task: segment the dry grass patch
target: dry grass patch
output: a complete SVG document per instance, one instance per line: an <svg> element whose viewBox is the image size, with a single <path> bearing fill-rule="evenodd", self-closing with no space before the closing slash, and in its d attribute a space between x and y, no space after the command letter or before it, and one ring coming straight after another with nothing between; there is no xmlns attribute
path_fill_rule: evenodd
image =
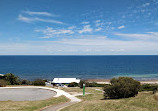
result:
<svg viewBox="0 0 158 111"><path fill-rule="evenodd" d="M157 92L154 96L154 99L158 101L158 93Z"/></svg>
<svg viewBox="0 0 158 111"><path fill-rule="evenodd" d="M46 100L36 101L0 101L0 111L33 111L38 110L42 108L47 106L54 105L62 103L69 101L69 99L65 98L67 97L61 96L57 98L53 98L55 97Z"/></svg>

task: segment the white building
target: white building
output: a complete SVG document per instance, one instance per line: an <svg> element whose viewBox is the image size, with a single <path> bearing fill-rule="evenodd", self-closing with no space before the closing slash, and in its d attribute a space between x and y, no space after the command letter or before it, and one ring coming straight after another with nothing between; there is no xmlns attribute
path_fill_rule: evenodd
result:
<svg viewBox="0 0 158 111"><path fill-rule="evenodd" d="M66 84L74 82L79 83L80 81L80 79L74 78L54 78L52 82L52 83L59 84L64 84L65 83Z"/></svg>
<svg viewBox="0 0 158 111"><path fill-rule="evenodd" d="M0 76L4 76L4 74L0 74Z"/></svg>

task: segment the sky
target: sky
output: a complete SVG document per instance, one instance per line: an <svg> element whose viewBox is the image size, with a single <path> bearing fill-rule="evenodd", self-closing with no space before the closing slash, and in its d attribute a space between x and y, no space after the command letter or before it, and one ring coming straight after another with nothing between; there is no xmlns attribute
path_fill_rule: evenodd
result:
<svg viewBox="0 0 158 111"><path fill-rule="evenodd" d="M158 0L0 0L0 55L158 55Z"/></svg>

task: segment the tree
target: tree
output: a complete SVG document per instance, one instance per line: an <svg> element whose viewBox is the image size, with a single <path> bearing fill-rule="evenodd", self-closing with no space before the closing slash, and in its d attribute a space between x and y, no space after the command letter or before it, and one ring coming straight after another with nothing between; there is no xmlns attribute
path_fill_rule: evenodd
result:
<svg viewBox="0 0 158 111"><path fill-rule="evenodd" d="M115 99L122 98L135 97L133 96L137 95L140 88L140 82L133 79L134 78L124 77L118 77L120 78L115 78L111 79L110 83L112 84L104 86L104 97L107 98Z"/></svg>
<svg viewBox="0 0 158 111"><path fill-rule="evenodd" d="M19 85L20 83L18 76L15 75L11 73L6 74L4 76L4 80L6 80L7 84L10 85Z"/></svg>

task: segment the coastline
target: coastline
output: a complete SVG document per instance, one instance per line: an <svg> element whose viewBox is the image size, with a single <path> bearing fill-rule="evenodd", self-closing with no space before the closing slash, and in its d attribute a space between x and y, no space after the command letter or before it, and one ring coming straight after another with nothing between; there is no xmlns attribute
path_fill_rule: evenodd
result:
<svg viewBox="0 0 158 111"><path fill-rule="evenodd" d="M110 84L110 79L87 79L88 82L95 82L99 84ZM140 81L141 84L158 84L158 80L137 80Z"/></svg>

